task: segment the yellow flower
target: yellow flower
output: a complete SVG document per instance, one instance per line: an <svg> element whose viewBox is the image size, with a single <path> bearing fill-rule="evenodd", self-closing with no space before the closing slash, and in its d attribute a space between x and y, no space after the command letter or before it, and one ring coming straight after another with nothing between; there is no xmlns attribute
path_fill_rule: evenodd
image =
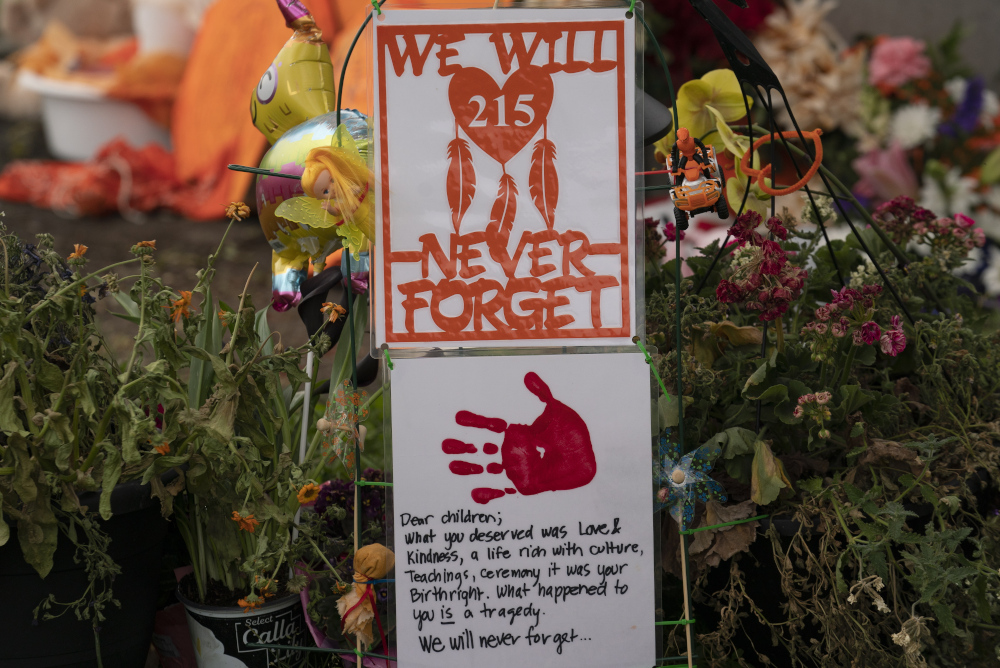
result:
<svg viewBox="0 0 1000 668"><path fill-rule="evenodd" d="M169 443L165 442L163 444L154 448L156 452L157 452L161 455L167 455L171 449Z"/></svg>
<svg viewBox="0 0 1000 668"><path fill-rule="evenodd" d="M740 165L740 156L737 156L735 163L735 173L733 177L728 179L726 185L726 191L729 205L734 214L739 211L744 199L748 178L742 171ZM746 202L743 212L753 210L766 218L769 213L771 196L762 191L755 179L750 188L750 193L746 197ZM755 170L760 168L759 154L755 153L753 157L752 165Z"/></svg>
<svg viewBox="0 0 1000 668"><path fill-rule="evenodd" d="M190 310L192 291L180 291L180 299L171 301L171 306L164 308L171 308L171 317L174 322L179 322L182 317L186 318L190 316Z"/></svg>
<svg viewBox="0 0 1000 668"><path fill-rule="evenodd" d="M298 491L297 498L300 505L307 506L314 504L318 496L320 490L320 486L313 483L307 483Z"/></svg>
<svg viewBox="0 0 1000 668"><path fill-rule="evenodd" d="M752 107L752 98L744 95L735 74L730 69L720 69L708 72L700 79L689 81L682 85L677 93L678 125L688 129L692 137L702 138L705 143L720 147L725 145L719 132L715 132L718 123L716 113L721 116L723 124L732 123L741 119L747 115L747 108ZM665 137L655 143L658 161L664 162L675 141L675 128Z"/></svg>
<svg viewBox="0 0 1000 668"><path fill-rule="evenodd" d="M69 260L75 260L83 259L88 249L87 245L78 244L74 244L74 250L68 257Z"/></svg>
<svg viewBox="0 0 1000 668"><path fill-rule="evenodd" d="M141 241L136 244L136 248L149 248L156 251L156 240L148 240L146 241Z"/></svg>

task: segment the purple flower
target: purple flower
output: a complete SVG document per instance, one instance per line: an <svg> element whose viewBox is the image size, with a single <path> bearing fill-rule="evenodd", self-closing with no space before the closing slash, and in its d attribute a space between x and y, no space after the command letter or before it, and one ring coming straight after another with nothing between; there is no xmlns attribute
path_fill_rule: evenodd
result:
<svg viewBox="0 0 1000 668"><path fill-rule="evenodd" d="M956 108L953 116L940 126L940 132L954 138L959 132L972 133L978 124L984 101L984 82L982 78L977 76L968 80L964 97L960 104Z"/></svg>

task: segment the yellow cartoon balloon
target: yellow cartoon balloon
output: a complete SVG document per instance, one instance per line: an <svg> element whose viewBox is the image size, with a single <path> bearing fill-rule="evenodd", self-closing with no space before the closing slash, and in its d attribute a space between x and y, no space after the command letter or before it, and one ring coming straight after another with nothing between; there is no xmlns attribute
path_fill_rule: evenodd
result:
<svg viewBox="0 0 1000 668"><path fill-rule="evenodd" d="M254 124L272 144L290 129L309 119L334 110L336 101L333 69L326 43L322 41L322 35L308 11L298 0L277 0L288 25L296 31L279 52L269 68L265 71L251 97L251 115Z"/></svg>
<svg viewBox="0 0 1000 668"><path fill-rule="evenodd" d="M373 234L374 213L371 171L368 166L371 129L368 118L354 110L343 110L337 127L332 67L326 47L308 10L297 0L277 0L288 26L295 30L253 92L251 107L254 123L272 144L259 166L271 173L302 176L303 180L261 174L256 181L256 201L261 227L272 250L272 306L281 312L299 303L301 282L306 278L310 261L321 262L343 243L357 257Z"/></svg>

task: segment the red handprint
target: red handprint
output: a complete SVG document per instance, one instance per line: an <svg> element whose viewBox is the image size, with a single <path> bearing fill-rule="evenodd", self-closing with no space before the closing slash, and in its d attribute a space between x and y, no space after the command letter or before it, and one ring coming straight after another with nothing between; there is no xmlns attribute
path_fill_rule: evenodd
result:
<svg viewBox="0 0 1000 668"><path fill-rule="evenodd" d="M472 490L472 499L481 505L507 494L533 495L543 492L575 489L589 484L596 474L596 461L587 425L576 411L555 399L546 383L536 373L528 372L524 378L525 386L545 404L543 411L531 425L509 424L498 418L489 418L466 411L456 413L456 423L462 426L481 428L504 434L502 446L488 443L483 446L483 453L491 455L500 451L502 463L492 462L484 470L492 474L506 473L515 488L498 489L482 487ZM454 439L444 439L441 449L447 454L470 454L478 452L474 445ZM448 467L457 475L483 474L484 466L474 463L455 459Z"/></svg>

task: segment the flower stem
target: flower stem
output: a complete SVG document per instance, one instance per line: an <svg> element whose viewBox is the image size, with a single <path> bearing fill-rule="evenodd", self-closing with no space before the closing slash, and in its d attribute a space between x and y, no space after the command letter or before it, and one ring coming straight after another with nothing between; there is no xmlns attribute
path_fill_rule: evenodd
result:
<svg viewBox="0 0 1000 668"><path fill-rule="evenodd" d="M129 360L125 370L125 376L122 385L126 385L129 381L139 344L142 338L145 322L146 287L147 267L146 262L142 262L140 268L140 277L139 282L141 295L140 300L140 320Z"/></svg>
<svg viewBox="0 0 1000 668"><path fill-rule="evenodd" d="M848 378L859 346L851 345L844 365L841 370L835 377L835 381L832 386L836 388L840 386L840 384L846 382Z"/></svg>

